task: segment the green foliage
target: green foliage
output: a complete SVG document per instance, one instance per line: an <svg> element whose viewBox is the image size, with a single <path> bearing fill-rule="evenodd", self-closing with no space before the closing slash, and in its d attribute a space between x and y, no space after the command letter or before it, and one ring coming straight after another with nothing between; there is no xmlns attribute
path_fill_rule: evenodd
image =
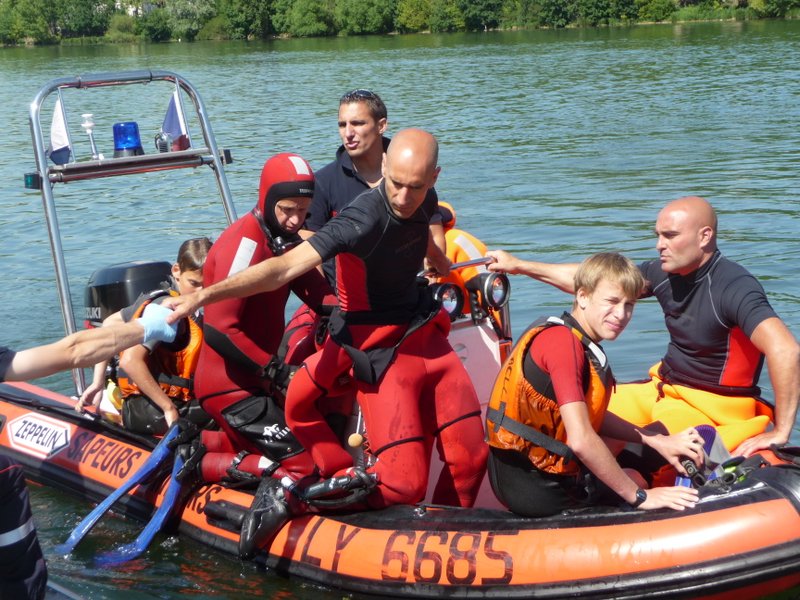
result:
<svg viewBox="0 0 800 600"><path fill-rule="evenodd" d="M675 4L674 0L636 0L638 11L638 18L642 21L654 21L656 22L669 20L677 8Z"/></svg>
<svg viewBox="0 0 800 600"><path fill-rule="evenodd" d="M147 41L154 42L159 42L168 41L172 35L172 31L169 22L169 16L164 8L158 8L149 12L142 17L139 22L140 26L139 28L142 35Z"/></svg>
<svg viewBox="0 0 800 600"><path fill-rule="evenodd" d="M465 20L455 0L431 0L430 29L433 32L444 32L459 31L465 29Z"/></svg>
<svg viewBox="0 0 800 600"><path fill-rule="evenodd" d="M292 7L292 0L272 0L269 11L270 15L270 20L273 30L277 33L284 33L288 31L291 7Z"/></svg>
<svg viewBox="0 0 800 600"><path fill-rule="evenodd" d="M636 5L634 0L577 0L575 7L578 24L585 26L596 26L629 21L635 19L638 13Z"/></svg>
<svg viewBox="0 0 800 600"><path fill-rule="evenodd" d="M613 14L613 18L619 21L635 21L638 15L638 11L635 0L610 0L611 8Z"/></svg>
<svg viewBox="0 0 800 600"><path fill-rule="evenodd" d="M537 26L540 24L541 14L541 4L536 0L506 0L503 4L500 26L507 28Z"/></svg>
<svg viewBox="0 0 800 600"><path fill-rule="evenodd" d="M233 39L265 38L271 31L271 24L270 13L271 3L260 0L218 0L218 14L225 19L227 23L226 27L229 36Z"/></svg>
<svg viewBox="0 0 800 600"><path fill-rule="evenodd" d="M190 41L194 40L204 23L211 19L217 13L213 0L169 0L165 6L173 36L183 40Z"/></svg>
<svg viewBox="0 0 800 600"><path fill-rule="evenodd" d="M19 40L19 28L17 24L17 15L11 0L0 0L0 43L5 44L16 44Z"/></svg>
<svg viewBox="0 0 800 600"><path fill-rule="evenodd" d="M561 28L573 23L576 19L578 14L576 0L542 0L540 16L542 25L549 27Z"/></svg>
<svg viewBox="0 0 800 600"><path fill-rule="evenodd" d="M679 9L674 13L672 18L677 21L721 20L735 18L738 9L727 7L715 7L708 5L697 5L693 6L686 6Z"/></svg>
<svg viewBox="0 0 800 600"><path fill-rule="evenodd" d="M289 9L286 14L285 29L280 30L296 37L308 37L329 35L335 33L332 0L297 0L287 2Z"/></svg>
<svg viewBox="0 0 800 600"><path fill-rule="evenodd" d="M357 34L386 33L392 30L394 22L395 3L391 0L336 0L334 11L334 24L339 33L344 35Z"/></svg>
<svg viewBox="0 0 800 600"><path fill-rule="evenodd" d="M399 0L397 4L395 23L396 29L401 32L417 32L429 29L430 18L431 14L431 4L430 0Z"/></svg>
<svg viewBox="0 0 800 600"><path fill-rule="evenodd" d="M418 32L482 31L493 28L599 26L642 21L775 18L800 18L800 0L151 0L143 4L134 0L0 0L0 44L124 42L208 39L263 39L273 34L296 36L354 35L371 33ZM128 13L131 8L137 9L132 16Z"/></svg>
<svg viewBox="0 0 800 600"><path fill-rule="evenodd" d="M226 18L218 15L212 18L207 22L203 26L197 34L195 39L200 40L214 40L216 41L232 39L229 24Z"/></svg>
<svg viewBox="0 0 800 600"><path fill-rule="evenodd" d="M485 30L497 28L502 16L502 0L458 0L458 6L462 13L465 25L468 30Z"/></svg>
<svg viewBox="0 0 800 600"><path fill-rule="evenodd" d="M108 29L109 33L113 31L123 34L136 34L137 30L137 19L132 16L125 13L116 12L111 16Z"/></svg>
<svg viewBox="0 0 800 600"><path fill-rule="evenodd" d="M20 41L31 41L35 43L51 43L57 40L57 4L48 0L17 0L13 9L15 13L15 25L17 29L16 38Z"/></svg>
<svg viewBox="0 0 800 600"><path fill-rule="evenodd" d="M109 26L111 16L115 10L115 0L71 0L67 2L54 2L61 10L58 21L61 37L99 36L104 34Z"/></svg>
<svg viewBox="0 0 800 600"><path fill-rule="evenodd" d="M800 7L798 0L750 0L749 6L755 14L760 18L782 18L786 16L792 8L796 8Z"/></svg>
<svg viewBox="0 0 800 600"><path fill-rule="evenodd" d="M610 0L578 0L576 6L579 23L583 25L596 26L610 23L612 15Z"/></svg>
<svg viewBox="0 0 800 600"><path fill-rule="evenodd" d="M112 15L110 21L108 29L105 35L106 41L117 43L130 43L138 41L138 20L127 14L118 12Z"/></svg>

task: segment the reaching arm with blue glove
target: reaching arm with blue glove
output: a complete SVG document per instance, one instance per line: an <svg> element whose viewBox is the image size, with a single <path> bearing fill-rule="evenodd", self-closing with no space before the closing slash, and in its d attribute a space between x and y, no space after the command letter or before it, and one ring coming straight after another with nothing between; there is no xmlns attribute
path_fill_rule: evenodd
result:
<svg viewBox="0 0 800 600"><path fill-rule="evenodd" d="M15 354L2 378L8 381L19 381L44 377L63 370L92 366L99 362L110 358L124 349L150 341L172 342L176 334L176 326L166 324L166 317L172 312L163 306L149 305L143 313L142 317L131 322L80 331L51 344L35 347L20 351Z"/></svg>
<svg viewBox="0 0 800 600"><path fill-rule="evenodd" d="M167 316L171 314L171 310L159 304L151 303L145 307L142 317L136 320L145 330L143 344L153 341L166 342L171 342L175 340L177 329L177 324L168 324L166 321Z"/></svg>

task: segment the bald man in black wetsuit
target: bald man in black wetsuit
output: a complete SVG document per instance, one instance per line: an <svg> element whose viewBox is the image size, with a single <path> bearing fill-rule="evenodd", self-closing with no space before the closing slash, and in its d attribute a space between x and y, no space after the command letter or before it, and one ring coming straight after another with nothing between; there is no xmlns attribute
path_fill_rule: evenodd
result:
<svg viewBox="0 0 800 600"><path fill-rule="evenodd" d="M438 176L438 144L432 135L417 129L399 131L390 144L384 163L384 181L378 188L365 192L307 241L281 257L272 258L190 296L168 300L177 317L204 304L228 297L251 294L282 285L335 255L341 312L330 340L294 376L287 395L286 418L294 434L312 454L322 476L336 475L352 466L352 459L318 413L315 403L354 362L360 404L371 448L378 461L368 470L378 475L378 485L366 500L371 507L418 502L425 496L431 447L436 442L445 467L434 494L434 501L465 506L473 504L485 470L486 453L479 403L468 375L446 339L450 318L428 301L428 295L416 276L428 245L429 208L424 205L425 195Z"/></svg>

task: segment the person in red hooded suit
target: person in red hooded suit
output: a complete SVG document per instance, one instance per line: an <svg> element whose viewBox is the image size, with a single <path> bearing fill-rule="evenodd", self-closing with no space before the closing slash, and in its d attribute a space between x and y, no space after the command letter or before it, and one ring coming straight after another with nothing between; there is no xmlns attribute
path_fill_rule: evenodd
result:
<svg viewBox="0 0 800 600"><path fill-rule="evenodd" d="M283 413L283 395L291 373L279 351L284 328L285 305L291 291L312 308L336 301L332 290L318 270L312 270L289 284L275 290L241 298L233 298L207 306L204 317L204 345L200 354L195 380L195 393L203 408L220 427L220 431L202 431L202 447L205 453L200 461L200 476L207 482L227 480L258 480L265 476L290 477L296 481L313 473L315 464L287 427ZM214 243L204 266L204 280L210 285L246 268L283 253L301 241L297 233L303 223L314 192L314 176L309 164L297 154L281 153L267 159L261 174L258 201L254 209L227 228Z"/></svg>

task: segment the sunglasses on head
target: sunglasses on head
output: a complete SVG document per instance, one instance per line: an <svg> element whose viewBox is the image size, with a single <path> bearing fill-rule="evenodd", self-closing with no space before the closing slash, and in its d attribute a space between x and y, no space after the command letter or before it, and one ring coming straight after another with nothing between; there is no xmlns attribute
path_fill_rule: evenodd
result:
<svg viewBox="0 0 800 600"><path fill-rule="evenodd" d="M361 100L371 100L379 98L375 93L369 90L363 89L355 89L345 94L341 97L340 102L341 103L351 102Z"/></svg>

